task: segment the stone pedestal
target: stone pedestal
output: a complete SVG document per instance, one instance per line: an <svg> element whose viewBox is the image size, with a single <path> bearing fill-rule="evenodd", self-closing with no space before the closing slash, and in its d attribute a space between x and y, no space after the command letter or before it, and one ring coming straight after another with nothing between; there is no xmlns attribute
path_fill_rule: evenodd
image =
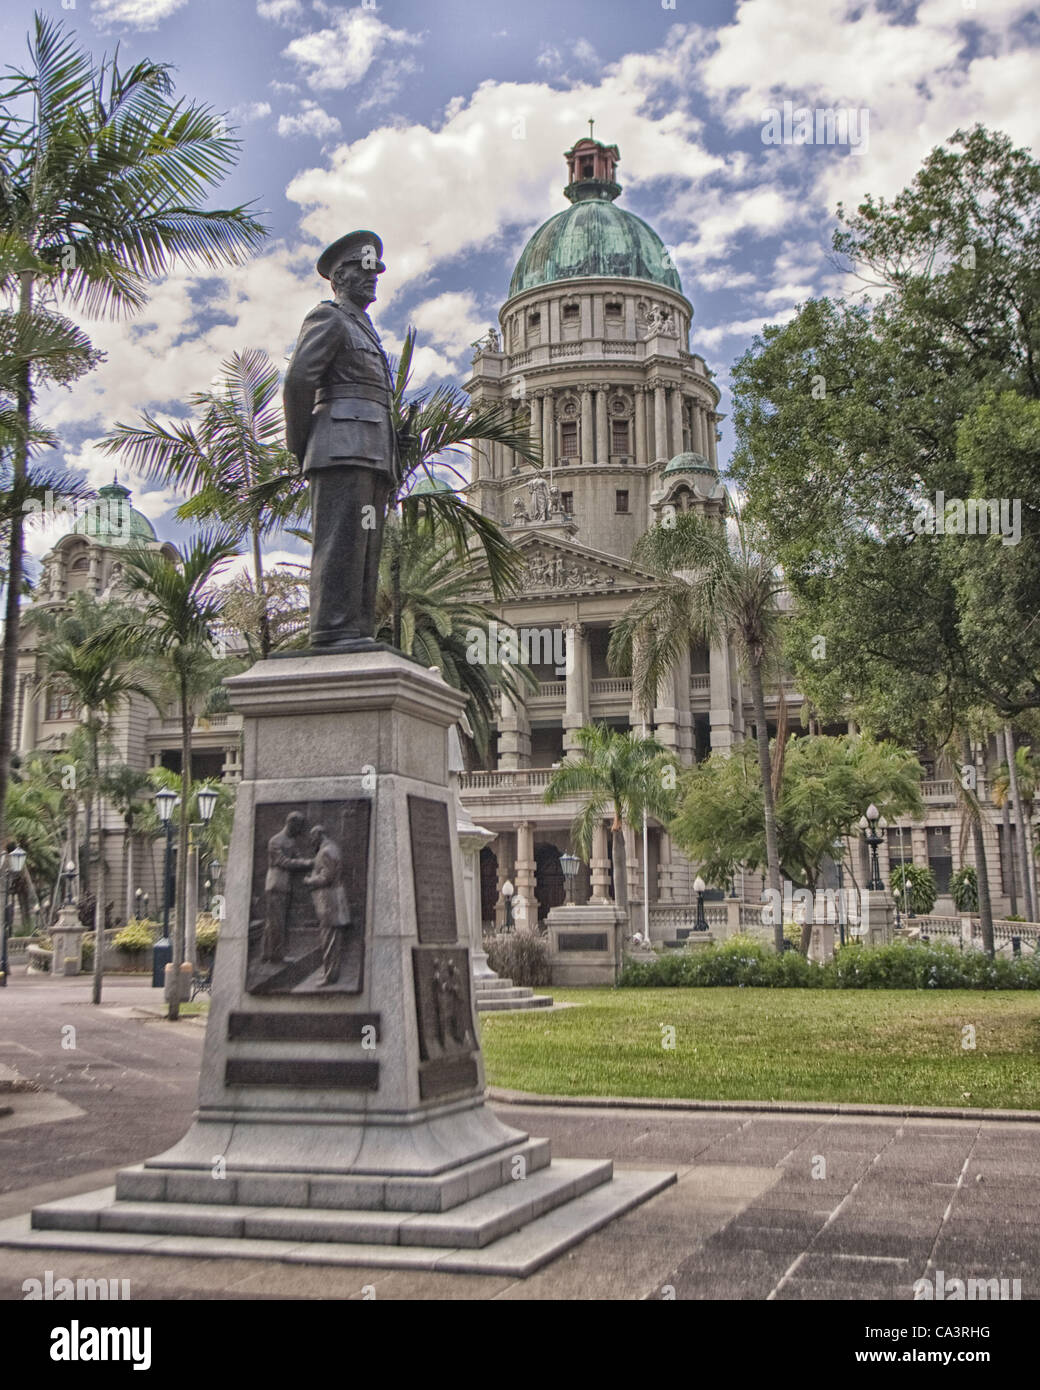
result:
<svg viewBox="0 0 1040 1390"><path fill-rule="evenodd" d="M79 921L77 910L75 904L66 904L60 909L58 921L52 930L52 955L51 970L53 975L76 976L82 971L82 949L83 937L87 929Z"/></svg>
<svg viewBox="0 0 1040 1390"><path fill-rule="evenodd" d="M821 964L833 958L834 948L835 928L832 923L813 923L807 954L810 960Z"/></svg>
<svg viewBox="0 0 1040 1390"><path fill-rule="evenodd" d="M627 924L627 915L613 904L585 904L554 907L547 916L550 946L551 981L556 986L589 985L614 986L621 966L623 939Z"/></svg>
<svg viewBox="0 0 1040 1390"><path fill-rule="evenodd" d="M612 1175L611 1162L550 1162L549 1144L507 1126L484 1104L484 1070L470 979L470 929L449 779L447 730L459 719L464 699L438 677L391 651L369 651L265 660L228 682L232 707L243 714L244 755L227 876L227 913L216 963L196 1117L187 1135L171 1149L117 1175L116 1188L40 1207L31 1215L36 1244L67 1230L123 1233L137 1235L150 1251L248 1256L260 1239L266 1257L437 1268L527 1274L595 1226L675 1179L673 1174ZM596 1219L582 1196L597 1189Z"/></svg>
<svg viewBox="0 0 1040 1390"><path fill-rule="evenodd" d="M860 917L858 939L862 944L873 946L888 944L894 939L895 919L895 902L888 893L883 891L863 889L860 894Z"/></svg>

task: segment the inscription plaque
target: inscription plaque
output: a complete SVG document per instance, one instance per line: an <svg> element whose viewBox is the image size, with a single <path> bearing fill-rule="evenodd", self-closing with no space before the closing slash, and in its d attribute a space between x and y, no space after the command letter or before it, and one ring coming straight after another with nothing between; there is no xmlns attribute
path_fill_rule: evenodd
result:
<svg viewBox="0 0 1040 1390"><path fill-rule="evenodd" d="M420 1060L419 1075L421 1098L425 1100L477 1087L476 1042L471 1004L469 949L464 947L419 946L412 949Z"/></svg>
<svg viewBox="0 0 1040 1390"><path fill-rule="evenodd" d="M410 838L418 938L421 944L453 943L458 940L451 847L447 808L444 802L408 794Z"/></svg>
<svg viewBox="0 0 1040 1390"><path fill-rule="evenodd" d="M590 951L595 950L604 951L608 950L608 939L606 933L571 933L558 933L558 950L563 951Z"/></svg>
<svg viewBox="0 0 1040 1390"><path fill-rule="evenodd" d="M227 1086L248 1085L278 1086L293 1088L377 1091L379 1083L379 1063L374 1061L312 1061L229 1058L226 1063L225 1078Z"/></svg>
<svg viewBox="0 0 1040 1390"><path fill-rule="evenodd" d="M246 988L253 995L327 995L359 993L363 987L365 930L371 803L366 797L347 800L260 804L255 808L255 817Z"/></svg>
<svg viewBox="0 0 1040 1390"><path fill-rule="evenodd" d="M370 1037L379 1042L380 1014L291 1013L279 1012L256 1013L232 1012L228 1018L228 1041L302 1041L361 1042ZM371 1028L375 1032L365 1033L365 1028Z"/></svg>

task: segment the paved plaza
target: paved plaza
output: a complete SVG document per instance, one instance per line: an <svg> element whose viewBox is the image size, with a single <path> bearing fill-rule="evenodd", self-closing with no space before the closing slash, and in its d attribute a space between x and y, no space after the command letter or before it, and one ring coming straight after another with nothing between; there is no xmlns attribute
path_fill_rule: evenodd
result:
<svg viewBox="0 0 1040 1390"><path fill-rule="evenodd" d="M1040 1266L1040 1122L884 1114L513 1103L495 1105L503 1121L552 1141L554 1157L611 1158L617 1169L675 1169L679 1182L589 1237L528 1279L304 1264L259 1259L87 1254L50 1249L0 1247L0 1298L21 1299L23 1281L48 1269L73 1279L110 1273L130 1280L134 1299L163 1298L377 1298L910 1300L919 1278L1020 1279L1022 1300L1036 1299ZM0 1000L0 1224L22 1216L35 1204L108 1186L118 1168L142 1160L174 1143L188 1127L194 1106L205 1024L186 1020L172 1026L155 1015L159 994L136 981L107 979L102 1009L89 1005L89 982L16 977Z"/></svg>

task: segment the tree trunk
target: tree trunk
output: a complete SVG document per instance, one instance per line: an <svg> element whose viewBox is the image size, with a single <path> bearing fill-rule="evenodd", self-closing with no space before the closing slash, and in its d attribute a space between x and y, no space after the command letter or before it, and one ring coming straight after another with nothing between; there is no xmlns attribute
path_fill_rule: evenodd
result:
<svg viewBox="0 0 1040 1390"><path fill-rule="evenodd" d="M191 784L191 737L192 715L186 678L181 677L180 687L182 747L181 801L179 822L175 920L172 957L174 979L168 1013L168 1020L176 1022L179 1017L179 967L184 958L185 943L188 827L189 823L189 803Z"/></svg>
<svg viewBox="0 0 1040 1390"><path fill-rule="evenodd" d="M14 734L20 618L20 595L24 572L24 520L15 510L10 519L5 622L2 657L0 661L0 846L4 845L4 827ZM21 437L16 441L12 461L12 484L16 485L26 476L29 453L29 431L31 423L31 370L28 362L18 375L16 411ZM32 312L34 280L31 271L22 271L20 277L19 312L27 317Z"/></svg>
<svg viewBox="0 0 1040 1390"><path fill-rule="evenodd" d="M1010 795L1006 794L1003 799L1002 810L1003 841L1006 860L1009 870L1007 888L1010 901L1010 908L1012 916L1018 916L1018 907L1016 857L1014 840L1011 831L1009 808Z"/></svg>
<svg viewBox="0 0 1040 1390"><path fill-rule="evenodd" d="M103 817L98 748L99 735L95 728L92 732L92 756L94 784L96 788L97 815L98 864L96 877L95 938L92 1001L96 1006L101 1003L104 966L106 913L105 908L105 873Z"/></svg>
<svg viewBox="0 0 1040 1390"><path fill-rule="evenodd" d="M767 726L765 712L761 665L752 659L749 663L749 672L756 726L756 737L763 794L768 886L774 897L774 945L779 954L783 949L783 915L777 833Z"/></svg>
<svg viewBox="0 0 1040 1390"><path fill-rule="evenodd" d="M980 925L984 952L992 958L995 952L992 910L982 822L981 815L972 818L972 836L977 882ZM962 762L975 768L975 762L970 741L966 734L962 738Z"/></svg>
<svg viewBox="0 0 1040 1390"><path fill-rule="evenodd" d="M1004 723L1004 739L1010 792L1014 810L1020 862L1022 870L1023 892L1025 915L1029 922L1036 921L1033 893L1032 876L1030 871L1028 839L1023 805L1018 780L1013 731L1010 724Z"/></svg>
<svg viewBox="0 0 1040 1390"><path fill-rule="evenodd" d="M125 921L128 922L136 916L133 877L134 858L133 839L133 829L131 825L127 831L124 855L124 866L126 878L125 903Z"/></svg>
<svg viewBox="0 0 1040 1390"><path fill-rule="evenodd" d="M621 820L616 815L612 828L612 851L615 904L627 913L628 907L627 868L627 854Z"/></svg>
<svg viewBox="0 0 1040 1390"><path fill-rule="evenodd" d="M254 524L251 528L251 535L255 581L260 608L259 615L259 625L261 656L266 659L272 647L269 615L267 607L266 593L262 563L260 536L258 527Z"/></svg>

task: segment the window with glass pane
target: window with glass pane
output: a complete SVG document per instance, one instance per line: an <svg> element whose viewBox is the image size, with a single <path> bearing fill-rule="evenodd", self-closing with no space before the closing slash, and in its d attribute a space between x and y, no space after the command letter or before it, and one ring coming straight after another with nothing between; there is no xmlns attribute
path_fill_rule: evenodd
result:
<svg viewBox="0 0 1040 1390"><path fill-rule="evenodd" d="M561 426L561 456L565 458L576 458L578 454L578 427L576 422L563 422Z"/></svg>
<svg viewBox="0 0 1040 1390"><path fill-rule="evenodd" d="M952 872L952 845L951 830L949 826L926 827L926 833L929 865L935 878L937 890L940 895L948 893Z"/></svg>
<svg viewBox="0 0 1040 1390"><path fill-rule="evenodd" d="M611 423L611 453L615 455L627 455L629 451L629 421L614 419Z"/></svg>

